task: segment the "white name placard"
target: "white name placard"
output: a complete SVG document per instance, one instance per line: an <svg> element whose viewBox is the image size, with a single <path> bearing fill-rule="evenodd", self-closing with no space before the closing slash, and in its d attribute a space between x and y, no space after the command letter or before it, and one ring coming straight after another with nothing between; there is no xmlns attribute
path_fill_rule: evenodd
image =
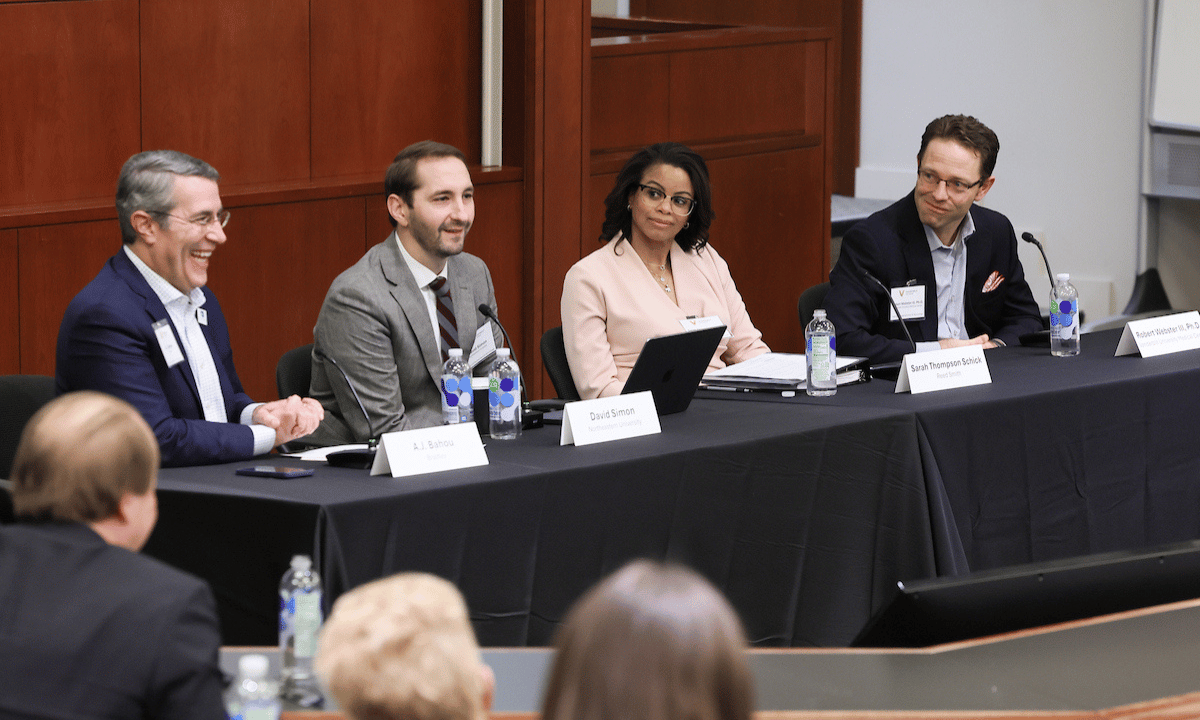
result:
<svg viewBox="0 0 1200 720"><path fill-rule="evenodd" d="M651 391L569 403L564 408L560 445L573 444L577 446L660 433L659 419Z"/></svg>
<svg viewBox="0 0 1200 720"><path fill-rule="evenodd" d="M405 477L420 474L489 464L488 459L474 422L458 424L387 433L383 435L371 471L371 476L389 474L393 477Z"/></svg>
<svg viewBox="0 0 1200 720"><path fill-rule="evenodd" d="M1139 353L1145 358L1200 348L1200 312L1192 311L1138 320L1134 320L1127 323L1114 355L1119 356Z"/></svg>
<svg viewBox="0 0 1200 720"><path fill-rule="evenodd" d="M911 353L904 356L895 392L909 391L913 394L992 383L982 344L921 353Z"/></svg>

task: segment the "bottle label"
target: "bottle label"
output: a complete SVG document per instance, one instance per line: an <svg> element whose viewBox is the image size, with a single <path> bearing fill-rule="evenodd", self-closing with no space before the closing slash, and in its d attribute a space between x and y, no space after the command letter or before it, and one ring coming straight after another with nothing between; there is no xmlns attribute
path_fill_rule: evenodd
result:
<svg viewBox="0 0 1200 720"><path fill-rule="evenodd" d="M280 716L280 712L281 708L277 702L261 701L252 701L243 703L240 715L245 720L278 720Z"/></svg>
<svg viewBox="0 0 1200 720"><path fill-rule="evenodd" d="M822 382L830 380L834 373L833 363L834 337L826 335L809 336L806 349L811 367L811 376L814 381Z"/></svg>
<svg viewBox="0 0 1200 720"><path fill-rule="evenodd" d="M502 378L493 376L489 380L489 390L490 418L496 420L515 421L517 409L519 405L520 389L518 379L513 377Z"/></svg>
<svg viewBox="0 0 1200 720"><path fill-rule="evenodd" d="M321 590L297 590L293 596L295 609L292 622L293 631L294 655L298 658L312 658L316 651L317 639L321 623Z"/></svg>
<svg viewBox="0 0 1200 720"><path fill-rule="evenodd" d="M1050 314L1051 331L1060 337L1067 338L1072 337L1075 331L1074 326L1076 322L1078 300L1057 300L1051 305Z"/></svg>

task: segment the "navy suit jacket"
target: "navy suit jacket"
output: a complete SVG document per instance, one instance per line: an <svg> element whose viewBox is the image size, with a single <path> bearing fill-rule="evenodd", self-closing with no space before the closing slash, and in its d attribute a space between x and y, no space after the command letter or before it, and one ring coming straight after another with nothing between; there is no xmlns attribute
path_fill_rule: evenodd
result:
<svg viewBox="0 0 1200 720"><path fill-rule="evenodd" d="M838 354L868 357L874 363L897 361L912 350L898 321L890 321L891 307L884 291L863 276L867 270L889 288L912 284L925 286L925 318L906 322L915 342L938 340L936 282L931 252L915 203L913 193L854 225L844 237L838 262L830 274L831 286L824 303L829 317L836 329ZM974 204L970 210L977 231L966 240L967 256L964 320L970 338L984 333L1009 345L1018 344L1020 335L1043 329L1039 309L1026 282L1018 256L1016 236L1010 221L999 213ZM995 272L1002 279L995 288L985 292L984 287Z"/></svg>
<svg viewBox="0 0 1200 720"><path fill-rule="evenodd" d="M110 545L85 524L51 523L0 526L0 663L4 677L0 694L0 716L7 718L182 718L217 720L225 717L222 699L222 676L218 665L219 629L212 592L204 582L149 557Z"/></svg>
<svg viewBox="0 0 1200 720"><path fill-rule="evenodd" d="M219 376L228 422L205 422L199 392L188 359L168 368L152 325L163 318L176 333L165 307L123 250L110 258L97 276L72 300L64 315L57 341L56 366L56 389L59 394L83 389L105 392L129 402L139 410L158 438L164 466L197 465L248 459L253 456L253 431L239 422L241 411L253 401L244 393L234 367L227 326L217 300L209 288L203 288L208 324L201 327L210 347ZM184 347L176 332L177 345Z"/></svg>

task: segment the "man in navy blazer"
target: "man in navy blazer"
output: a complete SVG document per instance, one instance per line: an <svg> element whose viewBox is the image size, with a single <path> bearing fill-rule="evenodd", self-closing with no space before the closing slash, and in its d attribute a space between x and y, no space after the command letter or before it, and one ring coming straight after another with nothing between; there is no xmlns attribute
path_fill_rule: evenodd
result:
<svg viewBox="0 0 1200 720"><path fill-rule="evenodd" d="M895 361L913 350L893 312L885 292L910 300L901 311L919 352L978 343L988 348L1016 343L1021 335L1042 329L1040 311L1025 280L1012 224L1001 214L974 204L990 191L999 142L991 130L971 116L948 115L928 124L918 154L918 178L913 193L853 226L844 237L838 262L832 272L825 306L837 332L837 349L840 354L869 357L874 364ZM886 291L868 278L868 273L882 282Z"/></svg>
<svg viewBox="0 0 1200 720"><path fill-rule="evenodd" d="M125 402L100 393L80 392L58 397L35 414L23 432L10 475L17 524L0 526L0 666L5 676L0 686L0 716L8 718L188 718L218 720L226 718L222 700L223 680L218 663L220 635L213 594L205 582L139 553L157 521L156 480L160 459L155 438L136 410Z"/></svg>
<svg viewBox="0 0 1200 720"><path fill-rule="evenodd" d="M124 246L71 302L62 321L57 343L56 380L58 394L84 389L102 391L128 401L140 411L159 441L163 465L194 465L247 459L315 430L324 413L317 401L295 397L263 404L254 403L244 392L235 370L226 322L216 298L205 285L212 254L226 239L223 229L230 216L220 202L217 171L201 160L173 151L149 151L132 156L121 170L116 199Z"/></svg>

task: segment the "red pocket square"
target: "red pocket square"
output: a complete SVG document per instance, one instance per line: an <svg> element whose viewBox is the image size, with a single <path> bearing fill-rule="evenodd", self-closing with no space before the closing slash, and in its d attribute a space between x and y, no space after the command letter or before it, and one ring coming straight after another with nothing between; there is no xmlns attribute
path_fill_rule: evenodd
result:
<svg viewBox="0 0 1200 720"><path fill-rule="evenodd" d="M982 290L983 293L987 293L992 291L999 287L1006 278L997 271L993 271L985 283Z"/></svg>

